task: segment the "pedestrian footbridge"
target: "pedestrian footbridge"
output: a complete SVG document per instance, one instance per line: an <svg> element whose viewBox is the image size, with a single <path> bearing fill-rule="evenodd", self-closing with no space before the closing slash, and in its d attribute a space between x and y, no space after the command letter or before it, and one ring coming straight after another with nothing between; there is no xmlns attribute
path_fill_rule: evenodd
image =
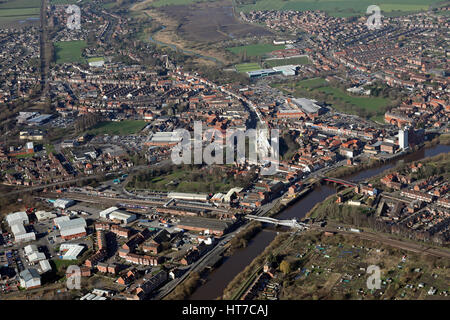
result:
<svg viewBox="0 0 450 320"><path fill-rule="evenodd" d="M297 219L285 220L279 220L274 218L257 216L253 215L246 215L245 218L250 220L254 220L262 222L285 226L298 229L305 230L303 229L308 229L309 227L307 224L300 222L297 221Z"/></svg>

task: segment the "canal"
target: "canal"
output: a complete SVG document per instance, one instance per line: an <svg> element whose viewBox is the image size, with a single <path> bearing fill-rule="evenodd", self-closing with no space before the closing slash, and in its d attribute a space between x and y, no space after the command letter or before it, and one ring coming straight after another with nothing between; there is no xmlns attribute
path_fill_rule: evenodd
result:
<svg viewBox="0 0 450 320"><path fill-rule="evenodd" d="M207 282L196 290L190 298L192 300L212 300L222 295L223 291L230 281L257 257L276 236L276 232L269 230L263 230L249 242L248 246L235 252L232 256L226 258L222 264L208 276ZM411 162L438 155L438 154L450 152L450 146L446 145L436 145L429 148L420 150L380 166L344 177L343 179L357 182L362 181L379 174L386 170L391 168L402 162ZM336 188L331 185L322 185L317 187L293 205L279 213L275 218L282 219L303 218L314 206L336 192Z"/></svg>

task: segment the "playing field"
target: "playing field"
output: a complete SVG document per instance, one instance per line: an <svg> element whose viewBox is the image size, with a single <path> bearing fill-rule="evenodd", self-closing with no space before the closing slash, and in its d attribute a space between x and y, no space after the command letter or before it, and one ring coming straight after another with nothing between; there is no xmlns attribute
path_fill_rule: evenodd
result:
<svg viewBox="0 0 450 320"><path fill-rule="evenodd" d="M134 134L139 132L145 127L147 123L142 120L125 120L117 122L108 121L100 123L88 132L91 134L98 135L102 134L117 135L123 135Z"/></svg>
<svg viewBox="0 0 450 320"><path fill-rule="evenodd" d="M63 41L54 43L56 60L56 63L60 64L61 63L66 63L83 62L86 60L82 56L82 50L87 46L86 41L82 40L77 41Z"/></svg>
<svg viewBox="0 0 450 320"><path fill-rule="evenodd" d="M291 0L287 1L283 0L256 0L253 4L249 4L237 7L238 10L246 12L254 10L297 10L301 11L310 10L322 10L333 16L342 16L365 15L368 6L375 4L380 6L382 11L397 14L401 14L407 12L423 11L428 9L429 5L441 2L440 0L378 0L374 3L373 0Z"/></svg>
<svg viewBox="0 0 450 320"><path fill-rule="evenodd" d="M262 69L260 65L257 63L243 63L245 64L241 64L235 65L236 71L240 73L246 72L253 71L257 70Z"/></svg>
<svg viewBox="0 0 450 320"><path fill-rule="evenodd" d="M233 53L237 55L238 55L242 54L245 50L247 56L249 57L256 56L262 56L267 53L277 50L285 49L285 45L262 44L255 44L253 45L241 46L228 48L226 49Z"/></svg>
<svg viewBox="0 0 450 320"><path fill-rule="evenodd" d="M280 59L266 60L264 61L264 65L269 68L286 65L303 65L310 64L309 58L305 56L303 57L299 57L284 59Z"/></svg>
<svg viewBox="0 0 450 320"><path fill-rule="evenodd" d="M387 99L379 97L366 97L354 96L350 95L338 88L331 87L328 86L317 89L325 93L331 94L334 98L367 110L377 112L384 109L390 101Z"/></svg>

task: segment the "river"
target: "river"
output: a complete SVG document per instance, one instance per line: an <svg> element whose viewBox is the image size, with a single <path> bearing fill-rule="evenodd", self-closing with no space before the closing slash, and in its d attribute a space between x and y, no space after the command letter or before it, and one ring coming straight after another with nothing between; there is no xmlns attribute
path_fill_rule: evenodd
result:
<svg viewBox="0 0 450 320"><path fill-rule="evenodd" d="M220 266L209 275L206 283L196 290L190 298L192 300L212 300L222 295L223 291L230 281L257 257L276 236L275 232L267 230L262 230L253 240L249 242L248 246L235 252L232 256L227 258ZM293 205L279 213L275 218L282 219L291 219L295 217L299 219L303 218L314 206L336 192L336 188L331 185L322 185L317 187ZM434 156L442 153L446 153L450 152L450 146L444 145L436 145L429 148L420 150L380 166L344 177L343 179L357 182L365 180L397 165L400 161L405 162L411 162Z"/></svg>

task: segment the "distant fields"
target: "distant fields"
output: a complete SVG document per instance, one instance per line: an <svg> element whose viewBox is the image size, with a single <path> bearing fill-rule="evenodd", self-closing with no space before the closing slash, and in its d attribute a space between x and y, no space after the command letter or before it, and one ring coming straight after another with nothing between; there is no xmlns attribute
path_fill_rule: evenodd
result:
<svg viewBox="0 0 450 320"><path fill-rule="evenodd" d="M285 45L262 44L253 44L255 45L250 45L242 46L227 48L229 51L237 55L241 55L245 50L248 57L257 56L262 56L267 53L269 53L276 50L280 50L285 48Z"/></svg>
<svg viewBox="0 0 450 320"><path fill-rule="evenodd" d="M253 4L238 6L237 11L242 11L246 12L254 10L297 10L301 11L310 10L322 10L333 16L342 16L365 15L368 6L375 4L379 5L382 11L401 14L403 13L410 12L423 11L428 9L429 5L438 3L443 1L437 0L378 0L374 2L373 0L291 0L287 1L281 0L255 0L257 1Z"/></svg>
<svg viewBox="0 0 450 320"><path fill-rule="evenodd" d="M241 73L246 72L258 70L263 68L257 63L242 63L244 64L239 64L235 66L237 72Z"/></svg>
<svg viewBox="0 0 450 320"><path fill-rule="evenodd" d="M90 134L98 135L102 134L117 135L123 135L134 134L139 132L145 127L147 123L142 120L124 120L122 121L108 121L102 122L98 124L89 131Z"/></svg>
<svg viewBox="0 0 450 320"><path fill-rule="evenodd" d="M41 0L12 0L6 2L0 3L0 25L5 24L15 23L21 21L29 19L39 19Z"/></svg>
<svg viewBox="0 0 450 320"><path fill-rule="evenodd" d="M204 2L209 0L155 0L147 3L152 6L157 7L159 7L173 5L187 5L192 4L198 2Z"/></svg>
<svg viewBox="0 0 450 320"><path fill-rule="evenodd" d="M63 41L54 43L55 51L56 63L60 64L61 63L72 63L76 62L81 63L86 60L82 57L82 51L87 45L86 41L82 40L77 41Z"/></svg>
<svg viewBox="0 0 450 320"><path fill-rule="evenodd" d="M288 65L303 65L310 64L308 57L304 56L306 57L297 57L293 58L281 59L268 60L264 61L265 66L270 68L279 66Z"/></svg>

